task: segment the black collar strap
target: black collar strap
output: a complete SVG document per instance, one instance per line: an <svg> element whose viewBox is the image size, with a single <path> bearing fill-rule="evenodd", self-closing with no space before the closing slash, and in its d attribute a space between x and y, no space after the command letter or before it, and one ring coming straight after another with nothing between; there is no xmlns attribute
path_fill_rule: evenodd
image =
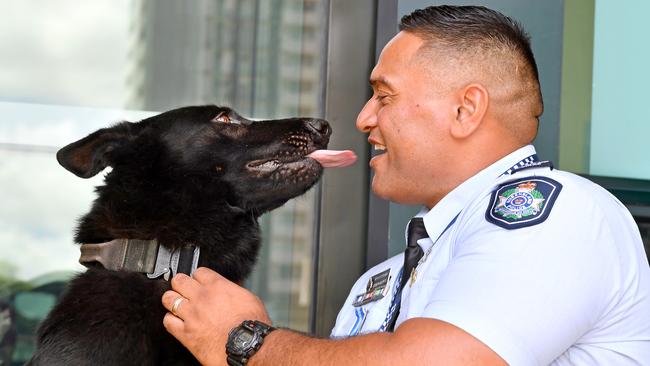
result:
<svg viewBox="0 0 650 366"><path fill-rule="evenodd" d="M148 278L153 279L161 278L168 280L178 272L190 275L197 269L200 252L200 248L193 245L186 245L171 251L167 247L159 245L158 240L116 239L108 242L95 244L82 244L80 248L81 252L79 262L86 267L93 267L98 263L108 270L122 270L146 273Z"/></svg>

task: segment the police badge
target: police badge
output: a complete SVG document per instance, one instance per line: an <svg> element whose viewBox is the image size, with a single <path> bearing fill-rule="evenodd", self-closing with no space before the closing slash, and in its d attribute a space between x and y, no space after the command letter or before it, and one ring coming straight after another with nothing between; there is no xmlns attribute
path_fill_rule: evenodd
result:
<svg viewBox="0 0 650 366"><path fill-rule="evenodd" d="M545 221L549 214L553 205L561 190L562 186L559 182L547 177L534 176L520 179L506 183L502 185L492 193L490 204L486 216L486 220L505 229L515 229L535 225Z"/></svg>

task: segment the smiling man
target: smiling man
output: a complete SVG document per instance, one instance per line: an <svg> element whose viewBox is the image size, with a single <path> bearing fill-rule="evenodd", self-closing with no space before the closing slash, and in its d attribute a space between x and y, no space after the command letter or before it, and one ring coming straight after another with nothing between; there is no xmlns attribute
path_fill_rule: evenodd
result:
<svg viewBox="0 0 650 366"><path fill-rule="evenodd" d="M421 213L409 223L406 251L370 269L355 283L338 317L330 339L317 339L284 329L274 330L262 303L253 294L208 270L197 270L193 278L178 274L172 281L173 289L163 295L163 305L170 310L163 323L203 364L269 364L385 365L404 364L476 365L607 365L650 364L650 271L637 228L626 208L605 190L578 176L553 169L551 163L538 160L532 143L543 108L536 66L527 36L517 23L497 12L485 8L440 6L416 11L402 19L399 34L385 47L369 79L374 93L358 116L357 127L381 153L369 162L375 173L371 187L378 196L400 203L423 205Z"/></svg>

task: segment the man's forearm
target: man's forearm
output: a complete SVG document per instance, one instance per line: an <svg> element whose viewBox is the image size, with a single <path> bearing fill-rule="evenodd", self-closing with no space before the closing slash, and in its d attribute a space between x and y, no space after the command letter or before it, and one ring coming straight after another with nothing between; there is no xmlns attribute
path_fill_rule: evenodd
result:
<svg viewBox="0 0 650 366"><path fill-rule="evenodd" d="M425 318L414 318L405 321L396 328L394 333L375 333L336 340L314 338L284 329L274 331L266 336L262 347L251 359L251 365L392 365L396 364L457 365L507 365L502 358L482 342L460 328L440 320ZM173 277L172 286L176 291L166 291L161 299L166 310L172 310L177 298L183 297L182 306L173 313L166 313L163 322L165 328L185 346L203 365L226 365L225 349L228 332L243 320L252 319L270 323L269 318L260 300L247 290L230 282L215 272L205 268L198 268L191 278L180 273ZM232 314L230 319L221 315Z"/></svg>
<svg viewBox="0 0 650 366"><path fill-rule="evenodd" d="M461 365L465 366L476 365L508 365L501 357L480 341L456 326L434 319L416 318L404 322L392 333L375 333L336 340L314 338L287 330L277 330L268 335L258 353L251 358L251 365L257 366L274 365L406 365Z"/></svg>
<svg viewBox="0 0 650 366"><path fill-rule="evenodd" d="M280 329L271 333L265 338L264 343L260 350L251 358L250 365L254 366L275 365L365 365L369 363L376 365L396 363L395 357L399 357L399 353L388 351L391 346L390 340L394 333L376 333L342 339L321 339L308 336L285 329ZM389 360L387 355L391 355Z"/></svg>

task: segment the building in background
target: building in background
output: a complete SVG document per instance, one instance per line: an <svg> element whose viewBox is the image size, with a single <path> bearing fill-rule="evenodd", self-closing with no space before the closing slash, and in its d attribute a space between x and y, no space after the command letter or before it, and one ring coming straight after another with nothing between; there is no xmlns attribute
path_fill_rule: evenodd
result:
<svg viewBox="0 0 650 366"><path fill-rule="evenodd" d="M200 103L213 103L234 106L240 113L255 117L266 118L301 115L312 116L320 115L321 63L324 32L322 0L203 0L188 2L168 0L138 0L133 2L132 20L130 28L129 67L127 86L130 94L126 106L133 109L163 110L176 106Z"/></svg>

